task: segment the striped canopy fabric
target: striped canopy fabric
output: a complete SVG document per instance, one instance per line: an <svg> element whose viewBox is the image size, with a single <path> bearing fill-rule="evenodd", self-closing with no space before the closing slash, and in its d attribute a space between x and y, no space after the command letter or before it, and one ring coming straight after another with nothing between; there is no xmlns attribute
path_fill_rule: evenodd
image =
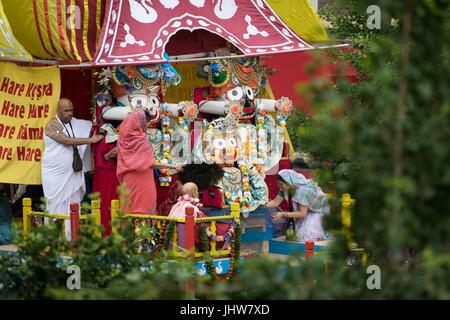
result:
<svg viewBox="0 0 450 320"><path fill-rule="evenodd" d="M96 51L96 45L101 27L102 15L102 10L105 1L98 0L2 0L3 6L15 36L32 55L38 58L76 61L81 62L91 61Z"/></svg>
<svg viewBox="0 0 450 320"><path fill-rule="evenodd" d="M20 43L14 36L7 18L3 10L2 2L0 0L0 60L21 61L29 62L33 59L31 55L24 48Z"/></svg>

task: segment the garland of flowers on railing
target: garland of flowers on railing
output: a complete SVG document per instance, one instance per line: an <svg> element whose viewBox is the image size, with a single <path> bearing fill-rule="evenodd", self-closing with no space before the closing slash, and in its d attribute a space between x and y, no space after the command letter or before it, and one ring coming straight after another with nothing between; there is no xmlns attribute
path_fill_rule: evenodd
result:
<svg viewBox="0 0 450 320"><path fill-rule="evenodd" d="M31 225L32 227L36 227L42 224L41 220L34 215L31 215Z"/></svg>
<svg viewBox="0 0 450 320"><path fill-rule="evenodd" d="M236 224L232 238L231 251L229 270L226 274L222 275L216 273L213 261L209 253L208 236L207 228L203 225L201 229L201 239L203 248L205 252L205 264L207 272L210 276L212 280L229 280L234 277L238 275L239 264L240 260L240 240L241 232L240 225Z"/></svg>
<svg viewBox="0 0 450 320"><path fill-rule="evenodd" d="M163 247L166 251L167 250L169 246L169 242L172 237L173 233L175 229L175 221L172 220L167 223L167 221L163 221L161 224L161 227L159 231L159 236L158 241L155 247L152 252L152 257L153 257L160 252Z"/></svg>
<svg viewBox="0 0 450 320"><path fill-rule="evenodd" d="M234 234L237 224L237 223L236 219L234 219L226 233L222 236L214 235L207 226L206 231L207 232L208 238L215 242L229 241L227 240Z"/></svg>
<svg viewBox="0 0 450 320"><path fill-rule="evenodd" d="M172 238L173 233L175 229L175 220L174 222L173 220L169 222L167 230L164 236L163 248L164 250L168 250L169 249L169 245Z"/></svg>

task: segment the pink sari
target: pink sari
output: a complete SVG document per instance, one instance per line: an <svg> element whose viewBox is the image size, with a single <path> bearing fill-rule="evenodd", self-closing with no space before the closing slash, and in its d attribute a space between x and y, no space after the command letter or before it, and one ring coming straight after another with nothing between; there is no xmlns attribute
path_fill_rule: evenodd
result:
<svg viewBox="0 0 450 320"><path fill-rule="evenodd" d="M153 174L153 170L151 167L154 163L154 154L145 132L146 124L146 117L143 110L139 109L127 116L120 126L120 132L118 142L118 152L117 175L120 183L124 184L129 194L122 195L121 207L124 212L131 213L149 214L154 212L156 205L156 188ZM125 201L122 200L125 195Z"/></svg>

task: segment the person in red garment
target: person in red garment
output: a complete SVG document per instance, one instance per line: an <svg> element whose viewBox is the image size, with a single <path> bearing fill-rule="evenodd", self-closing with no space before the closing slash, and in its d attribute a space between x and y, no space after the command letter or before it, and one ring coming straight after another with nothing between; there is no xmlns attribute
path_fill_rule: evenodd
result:
<svg viewBox="0 0 450 320"><path fill-rule="evenodd" d="M121 203L121 208L125 213L146 214L155 214L157 196L153 169L165 168L180 171L181 167L169 164L155 162L153 150L146 133L148 119L151 115L139 108L127 116L121 124L118 145L117 175L119 182L125 186L125 194L120 195Z"/></svg>
<svg viewBox="0 0 450 320"><path fill-rule="evenodd" d="M117 168L117 156L118 152L117 143L118 136L112 123L106 123L100 127L99 132L105 135L105 138L101 140L93 146L94 160L95 167L93 179L93 192L100 193L101 205L101 223L104 228L103 236L109 236L111 233L111 227L110 223L111 219L110 206L112 199L118 199L117 190L119 183L116 172Z"/></svg>

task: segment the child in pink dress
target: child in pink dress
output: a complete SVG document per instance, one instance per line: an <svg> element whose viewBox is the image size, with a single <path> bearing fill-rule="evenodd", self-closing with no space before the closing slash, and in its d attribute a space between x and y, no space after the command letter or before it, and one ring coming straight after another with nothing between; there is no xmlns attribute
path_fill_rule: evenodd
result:
<svg viewBox="0 0 450 320"><path fill-rule="evenodd" d="M191 207L194 209L194 218L201 218L207 216L198 208L203 206L199 201L198 188L196 184L191 182L189 182L182 185L182 196L178 198L178 202L173 206L168 216L172 218L185 218L185 212L186 208ZM224 235L227 231L230 225L226 223L217 222L216 227L216 231L218 235ZM200 236L200 225L196 223L195 232L195 239L196 247L202 246ZM230 247L228 241L217 241L217 248L227 249L231 248ZM183 246L184 242L183 239L178 239L179 245ZM204 225L209 227L209 223L204 223ZM180 231L180 228L177 229Z"/></svg>
<svg viewBox="0 0 450 320"><path fill-rule="evenodd" d="M196 184L191 182L187 182L182 187L182 196L178 198L178 202L173 206L169 213L168 217L175 218L185 218L185 212L186 208L190 207L194 208L194 216L196 219L199 215L204 216L198 207L202 206L199 200L198 192L198 188Z"/></svg>

